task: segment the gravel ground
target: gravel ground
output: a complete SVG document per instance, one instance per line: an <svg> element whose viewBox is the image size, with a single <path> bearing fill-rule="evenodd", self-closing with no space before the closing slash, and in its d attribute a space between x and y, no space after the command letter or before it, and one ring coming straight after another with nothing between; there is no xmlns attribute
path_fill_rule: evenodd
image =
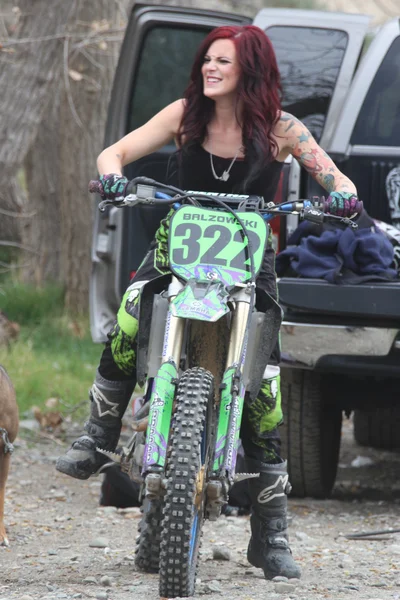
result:
<svg viewBox="0 0 400 600"><path fill-rule="evenodd" d="M215 523L205 523L196 597L214 600L290 600L344 599L361 600L400 600L400 534L385 535L380 539L349 541L343 535L356 532L400 527L400 455L357 447L353 441L351 421L343 426L343 438L339 474L332 499L323 501L290 498L291 542L293 553L304 571L301 582L265 581L260 570L252 568L246 561L246 550L249 533L249 517L222 517ZM10 548L0 548L1 573L0 600L70 600L74 598L94 598L100 600L130 600L137 598L158 599L158 579L156 575L145 575L136 571L133 562L139 510L135 508L122 510L98 507L100 478L81 482L56 473L54 466L57 456L62 453L66 444L38 436L21 429L12 461L6 503L6 521L10 543ZM369 457L374 463L364 467L352 467L351 462L359 456ZM220 549L227 560L214 560L215 548Z"/></svg>

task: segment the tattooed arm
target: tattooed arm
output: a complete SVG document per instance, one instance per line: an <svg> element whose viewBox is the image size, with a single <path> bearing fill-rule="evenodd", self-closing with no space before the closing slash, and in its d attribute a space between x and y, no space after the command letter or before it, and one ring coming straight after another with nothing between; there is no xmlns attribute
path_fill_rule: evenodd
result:
<svg viewBox="0 0 400 600"><path fill-rule="evenodd" d="M281 154L292 154L298 161L310 174L328 193L335 192L344 192L357 195L357 191L355 186L350 179L343 174L336 166L333 161L329 156L318 144L308 129L302 122L292 115L283 111L275 129L278 144L280 148Z"/></svg>

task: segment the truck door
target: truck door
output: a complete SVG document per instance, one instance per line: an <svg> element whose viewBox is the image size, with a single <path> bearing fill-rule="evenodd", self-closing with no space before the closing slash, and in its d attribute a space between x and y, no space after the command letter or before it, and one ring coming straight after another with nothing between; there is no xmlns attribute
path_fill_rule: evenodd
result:
<svg viewBox="0 0 400 600"><path fill-rule="evenodd" d="M351 178L357 187L359 197L372 217L393 224L400 228L400 30L399 19L397 18L383 25L376 35L362 59L353 81L334 134L327 150L335 158L339 168Z"/></svg>

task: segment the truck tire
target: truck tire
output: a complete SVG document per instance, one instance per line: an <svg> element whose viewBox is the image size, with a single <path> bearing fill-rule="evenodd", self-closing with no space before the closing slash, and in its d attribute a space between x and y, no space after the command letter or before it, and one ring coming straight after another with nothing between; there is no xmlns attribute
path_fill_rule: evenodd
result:
<svg viewBox="0 0 400 600"><path fill-rule="evenodd" d="M386 450L394 450L400 448L400 404L373 409L359 410L354 410L354 437L357 444L374 448Z"/></svg>
<svg viewBox="0 0 400 600"><path fill-rule="evenodd" d="M288 460L289 479L292 486L291 496L303 497L326 498L331 494L336 478L339 456L341 434L342 414L341 407L330 401L323 392L323 377L319 373L297 369L285 369L281 369L281 388L284 423L280 430L282 439L282 456Z"/></svg>

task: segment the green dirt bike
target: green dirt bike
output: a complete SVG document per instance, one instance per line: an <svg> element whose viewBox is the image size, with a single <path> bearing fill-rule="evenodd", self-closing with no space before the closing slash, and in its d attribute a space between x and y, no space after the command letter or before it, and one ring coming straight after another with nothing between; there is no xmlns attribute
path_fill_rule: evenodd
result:
<svg viewBox="0 0 400 600"><path fill-rule="evenodd" d="M276 342L282 318L281 308L267 293L256 289L255 280L261 268L269 234L268 220L279 214L298 214L300 218L321 223L327 216L320 210L321 204L307 200L293 203L265 204L263 197L240 195L222 195L199 192L186 192L147 178L136 178L127 185L127 196L100 202L100 211L111 205L118 207L167 203L173 208L169 229L168 258L171 273L141 285L139 327L137 342L137 379L146 391L144 406L137 417L134 434L120 454L103 452L142 486L143 515L137 545L136 564L141 570L160 573L160 596L168 598L190 596L194 594L202 525L205 518L216 520L228 498L230 488L236 481L259 475L246 473L236 475L235 470L243 405L247 397L250 402L257 397L264 371ZM101 192L100 182L91 182L90 191ZM329 216L355 227L353 220Z"/></svg>

